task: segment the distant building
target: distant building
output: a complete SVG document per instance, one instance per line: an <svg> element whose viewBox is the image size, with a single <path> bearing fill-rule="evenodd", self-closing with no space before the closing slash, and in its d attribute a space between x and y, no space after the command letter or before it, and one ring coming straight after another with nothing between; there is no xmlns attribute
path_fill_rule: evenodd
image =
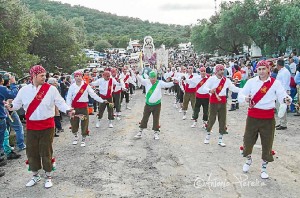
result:
<svg viewBox="0 0 300 198"><path fill-rule="evenodd" d="M178 44L178 48L182 51L187 51L192 48L191 42L187 43L182 43Z"/></svg>
<svg viewBox="0 0 300 198"><path fill-rule="evenodd" d="M142 47L142 44L139 43L139 40L132 40L130 39L127 49L127 50L131 50L132 52L136 52L141 51Z"/></svg>
<svg viewBox="0 0 300 198"><path fill-rule="evenodd" d="M262 56L261 49L253 42L249 50L249 55L252 57L261 57Z"/></svg>

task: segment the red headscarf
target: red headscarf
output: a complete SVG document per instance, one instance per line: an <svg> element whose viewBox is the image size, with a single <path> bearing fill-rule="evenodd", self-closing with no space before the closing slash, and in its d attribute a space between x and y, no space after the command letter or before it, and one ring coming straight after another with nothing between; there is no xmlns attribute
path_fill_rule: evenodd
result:
<svg viewBox="0 0 300 198"><path fill-rule="evenodd" d="M39 75L37 74L46 73L46 70L40 65L36 65L31 68L29 73L30 73L31 78L34 78L32 77Z"/></svg>
<svg viewBox="0 0 300 198"><path fill-rule="evenodd" d="M200 72L206 71L206 68L202 66L201 68L200 66Z"/></svg>
<svg viewBox="0 0 300 198"><path fill-rule="evenodd" d="M221 70L222 68L224 70L225 69L223 65L222 64L218 64L214 67L216 67L215 72L217 72Z"/></svg>
<svg viewBox="0 0 300 198"><path fill-rule="evenodd" d="M256 68L261 67L259 66L264 66L268 68L269 70L271 66L271 65L269 61L263 60L262 60L258 62Z"/></svg>
<svg viewBox="0 0 300 198"><path fill-rule="evenodd" d="M75 72L74 73L74 77L77 76L82 76L83 75L81 71L77 71Z"/></svg>

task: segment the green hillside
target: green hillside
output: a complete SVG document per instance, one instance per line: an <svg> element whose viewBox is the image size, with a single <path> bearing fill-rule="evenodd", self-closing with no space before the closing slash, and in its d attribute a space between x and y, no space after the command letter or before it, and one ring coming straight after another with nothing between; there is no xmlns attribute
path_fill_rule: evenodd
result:
<svg viewBox="0 0 300 198"><path fill-rule="evenodd" d="M46 0L22 0L30 10L34 12L44 10L48 12L51 16L56 16L60 15L68 20L74 18L83 18L88 40L90 44L99 39L106 40L114 47L126 47L127 44L130 38L142 40L146 35L150 35L153 37L156 46L164 44L168 47L175 46L181 42L186 42L190 39L190 26L171 25L156 23L151 23L148 21L143 21L137 18L123 17L80 6L72 6L69 4L63 4L59 2L55 2Z"/></svg>

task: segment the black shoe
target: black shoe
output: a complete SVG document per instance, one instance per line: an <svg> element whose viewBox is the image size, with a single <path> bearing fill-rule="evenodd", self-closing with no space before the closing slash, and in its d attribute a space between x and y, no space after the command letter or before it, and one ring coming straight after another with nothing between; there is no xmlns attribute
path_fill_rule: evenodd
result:
<svg viewBox="0 0 300 198"><path fill-rule="evenodd" d="M280 126L275 129L277 130L286 130L288 128L286 127Z"/></svg>
<svg viewBox="0 0 300 198"><path fill-rule="evenodd" d="M281 126L280 124L278 125L274 126L277 128Z"/></svg>
<svg viewBox="0 0 300 198"><path fill-rule="evenodd" d="M300 113L296 113L296 114L293 115L295 116L300 116Z"/></svg>
<svg viewBox="0 0 300 198"><path fill-rule="evenodd" d="M59 135L57 134L55 134L54 137L59 137Z"/></svg>
<svg viewBox="0 0 300 198"><path fill-rule="evenodd" d="M21 157L21 155L16 153L13 151L11 151L11 153L7 155L7 158L8 160L17 159Z"/></svg>
<svg viewBox="0 0 300 198"><path fill-rule="evenodd" d="M236 108L235 104L231 104L231 109L229 109L229 111L233 111L237 109Z"/></svg>

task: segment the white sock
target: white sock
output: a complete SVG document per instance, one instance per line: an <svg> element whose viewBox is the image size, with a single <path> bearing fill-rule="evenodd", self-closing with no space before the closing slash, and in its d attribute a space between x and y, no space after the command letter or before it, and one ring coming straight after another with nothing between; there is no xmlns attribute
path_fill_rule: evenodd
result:
<svg viewBox="0 0 300 198"><path fill-rule="evenodd" d="M222 142L223 135L221 133L219 136L219 143L223 143Z"/></svg>
<svg viewBox="0 0 300 198"><path fill-rule="evenodd" d="M33 175L34 176L38 176L39 174L39 172L37 171L32 171Z"/></svg>
<svg viewBox="0 0 300 198"><path fill-rule="evenodd" d="M247 158L246 163L247 164L250 166L252 162L252 158L251 155L249 155L245 158Z"/></svg>
<svg viewBox="0 0 300 198"><path fill-rule="evenodd" d="M45 174L47 178L51 178L51 172L45 172Z"/></svg>
<svg viewBox="0 0 300 198"><path fill-rule="evenodd" d="M261 172L266 172L266 170L268 162L263 160L261 170Z"/></svg>
<svg viewBox="0 0 300 198"><path fill-rule="evenodd" d="M211 133L209 132L207 132L206 139L210 139L210 137Z"/></svg>

